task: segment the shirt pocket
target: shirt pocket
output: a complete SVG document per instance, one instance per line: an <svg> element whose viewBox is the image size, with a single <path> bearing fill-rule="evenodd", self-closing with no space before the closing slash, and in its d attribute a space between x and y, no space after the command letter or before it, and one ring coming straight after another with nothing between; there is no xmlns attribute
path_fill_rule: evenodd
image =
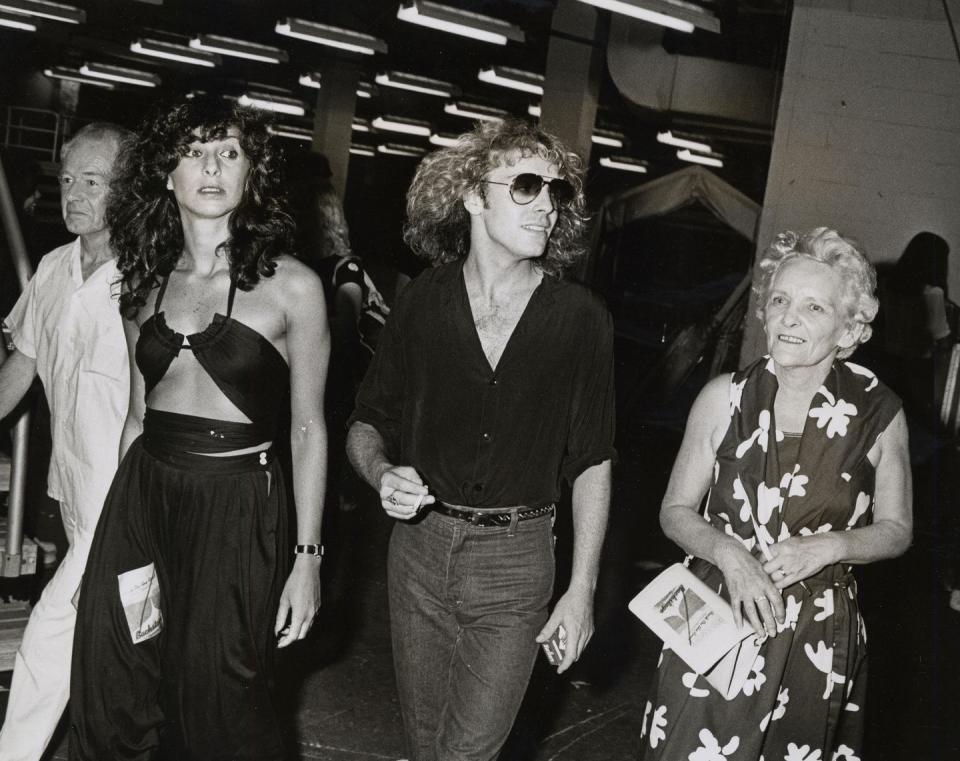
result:
<svg viewBox="0 0 960 761"><path fill-rule="evenodd" d="M120 381L126 377L128 360L126 344L112 336L101 333L92 337L85 350L80 366L82 371L104 376Z"/></svg>

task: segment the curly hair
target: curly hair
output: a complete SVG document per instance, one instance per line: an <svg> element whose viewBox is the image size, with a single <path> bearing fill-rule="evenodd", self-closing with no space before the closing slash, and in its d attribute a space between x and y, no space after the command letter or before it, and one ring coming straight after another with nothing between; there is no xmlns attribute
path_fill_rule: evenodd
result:
<svg viewBox="0 0 960 761"><path fill-rule="evenodd" d="M159 110L155 116L146 119L118 158L106 214L123 287L120 303L121 313L131 320L144 304L150 291L175 268L183 252L184 238L178 205L167 185L167 177L174 170L192 141L207 142L224 138L230 128L238 129L240 145L250 162L242 199L229 218L229 237L217 249L228 257L231 273L241 290L251 290L262 277L269 277L275 272L277 256L293 249L293 221L286 209L280 167L283 158L271 142L264 114L219 98L207 96L193 98Z"/></svg>
<svg viewBox="0 0 960 761"><path fill-rule="evenodd" d="M857 332L856 345L838 350L837 356L842 359L851 356L857 345L867 342L873 333L869 324L877 315L879 304L875 294L877 283L876 271L861 250L858 243L842 236L836 231L825 227L819 227L803 234L787 231L777 235L757 265L757 273L753 289L757 297L757 317L763 320L770 289L775 276L786 262L799 257L827 265L837 271L843 285L843 304L847 313L847 327L859 325L861 329Z"/></svg>
<svg viewBox="0 0 960 761"><path fill-rule="evenodd" d="M512 164L523 158L537 156L557 166L561 177L569 181L576 191L573 200L561 207L544 255L537 260L538 267L547 274L558 275L585 253L584 232L586 219L583 189L583 162L577 154L567 150L558 138L521 119L508 119L501 122L479 122L472 131L462 134L453 145L433 152L420 163L407 194L407 222L404 228L404 239L414 252L435 265L463 258L468 254L470 245L470 216L463 204L463 196L471 190L485 198L486 187L483 180L491 169Z"/></svg>

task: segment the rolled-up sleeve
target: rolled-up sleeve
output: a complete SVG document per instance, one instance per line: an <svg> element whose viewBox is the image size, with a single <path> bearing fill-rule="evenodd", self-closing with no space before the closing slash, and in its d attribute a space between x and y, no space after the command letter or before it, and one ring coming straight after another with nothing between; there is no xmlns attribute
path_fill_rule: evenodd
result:
<svg viewBox="0 0 960 761"><path fill-rule="evenodd" d="M403 312L403 298L387 319L385 326L372 361L360 386L354 411L349 420L348 425L358 422L366 423L376 428L384 440L388 453L395 456L400 450L400 431L404 400L405 367L401 325Z"/></svg>
<svg viewBox="0 0 960 761"><path fill-rule="evenodd" d="M5 328L10 334L11 340L18 351L35 360L37 356L37 338L36 311L34 307L37 278L36 274L28 283L26 288L20 296L10 313L3 322Z"/></svg>
<svg viewBox="0 0 960 761"><path fill-rule="evenodd" d="M608 460L616 461L616 450L614 446L615 426L615 409L613 335L612 319L608 310L598 305L597 318L588 322L590 333L582 337L583 357L578 367L566 450L561 465L561 475L571 485L584 470Z"/></svg>

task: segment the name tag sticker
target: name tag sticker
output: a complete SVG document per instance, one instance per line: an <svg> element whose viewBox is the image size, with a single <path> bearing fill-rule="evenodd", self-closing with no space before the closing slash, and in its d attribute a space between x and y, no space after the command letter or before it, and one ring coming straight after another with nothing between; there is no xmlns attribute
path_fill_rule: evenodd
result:
<svg viewBox="0 0 960 761"><path fill-rule="evenodd" d="M118 583L121 603L123 607L131 637L134 644L146 641L158 635L162 629L163 620L160 605L160 591L154 565L150 564L118 575Z"/></svg>

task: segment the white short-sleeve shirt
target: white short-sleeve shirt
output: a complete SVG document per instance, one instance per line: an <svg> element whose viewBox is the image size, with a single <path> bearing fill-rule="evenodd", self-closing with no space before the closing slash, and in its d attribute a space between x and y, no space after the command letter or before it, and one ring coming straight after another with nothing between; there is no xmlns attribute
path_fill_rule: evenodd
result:
<svg viewBox="0 0 960 761"><path fill-rule="evenodd" d="M127 409L129 390L129 366L119 307L118 274L114 260L104 263L84 281L81 268L80 238L45 255L5 322L17 350L35 359L51 412L52 449L48 480L48 495L74 509L83 529L93 530L117 465L119 440Z"/></svg>

